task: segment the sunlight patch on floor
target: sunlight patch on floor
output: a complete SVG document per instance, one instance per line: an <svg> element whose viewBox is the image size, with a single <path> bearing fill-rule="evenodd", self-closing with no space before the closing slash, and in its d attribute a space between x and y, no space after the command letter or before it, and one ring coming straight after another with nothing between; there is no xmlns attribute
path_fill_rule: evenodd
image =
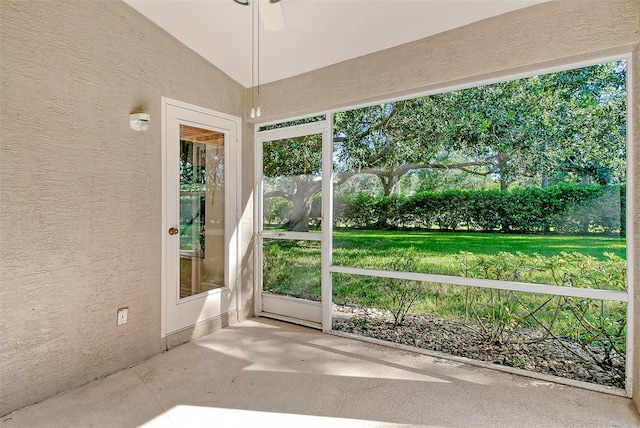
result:
<svg viewBox="0 0 640 428"><path fill-rule="evenodd" d="M237 426L241 427L258 426L263 427L294 428L333 427L331 428L386 427L392 428L409 427L414 425L399 424L375 421L308 415L299 414L267 412L213 407L205 407L186 405L178 405L170 409L163 414L140 426L144 428L151 428L185 426L194 427L226 426Z"/></svg>

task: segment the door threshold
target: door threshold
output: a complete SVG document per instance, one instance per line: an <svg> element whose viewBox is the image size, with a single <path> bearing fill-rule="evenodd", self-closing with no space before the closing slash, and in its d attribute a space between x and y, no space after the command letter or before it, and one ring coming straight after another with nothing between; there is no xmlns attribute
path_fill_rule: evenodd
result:
<svg viewBox="0 0 640 428"><path fill-rule="evenodd" d="M311 321L303 320L295 318L282 315L275 314L267 312L261 312L256 316L261 317L268 318L299 325L315 329L322 330L322 324Z"/></svg>

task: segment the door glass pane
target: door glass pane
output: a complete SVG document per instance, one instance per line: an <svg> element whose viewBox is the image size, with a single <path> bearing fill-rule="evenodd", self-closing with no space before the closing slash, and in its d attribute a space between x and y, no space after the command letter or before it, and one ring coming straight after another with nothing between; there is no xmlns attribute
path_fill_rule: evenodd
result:
<svg viewBox="0 0 640 428"><path fill-rule="evenodd" d="M321 241L264 239L263 244L264 263L263 268L263 291L270 294L282 295L316 301L320 301L321 293Z"/></svg>
<svg viewBox="0 0 640 428"><path fill-rule="evenodd" d="M225 261L224 174L224 134L214 131L180 124L180 299L224 286Z"/></svg>
<svg viewBox="0 0 640 428"><path fill-rule="evenodd" d="M263 212L263 226L265 231L272 230L279 230L297 232L316 232L320 230L321 204L321 196L322 134L313 134L298 137L269 141L263 143Z"/></svg>

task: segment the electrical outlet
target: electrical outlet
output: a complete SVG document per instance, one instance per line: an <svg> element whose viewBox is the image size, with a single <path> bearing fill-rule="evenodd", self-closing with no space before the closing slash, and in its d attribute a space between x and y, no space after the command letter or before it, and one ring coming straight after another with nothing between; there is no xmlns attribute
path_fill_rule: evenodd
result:
<svg viewBox="0 0 640 428"><path fill-rule="evenodd" d="M117 325L119 325L126 324L128 320L128 308L119 308L117 314Z"/></svg>

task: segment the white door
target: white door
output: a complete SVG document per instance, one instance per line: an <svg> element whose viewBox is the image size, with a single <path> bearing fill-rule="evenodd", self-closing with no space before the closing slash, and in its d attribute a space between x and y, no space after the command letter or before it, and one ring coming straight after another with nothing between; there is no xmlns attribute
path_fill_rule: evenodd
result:
<svg viewBox="0 0 640 428"><path fill-rule="evenodd" d="M162 336L171 333L237 309L238 299L238 196L240 192L240 181L238 177L240 119L195 106L163 98L163 134L164 200L163 243L164 249L162 293L163 297Z"/></svg>
<svg viewBox="0 0 640 428"><path fill-rule="evenodd" d="M330 229L321 226L331 222L330 208L323 202L330 191L330 156L326 156L328 163L323 160L323 153L330 149L330 127L326 121L257 132L256 137L256 193L257 197L256 226L257 259L256 274L257 285L256 310L257 315L281 319L325 330L330 328L330 311L331 305L329 267L330 263L330 240L326 236Z"/></svg>

